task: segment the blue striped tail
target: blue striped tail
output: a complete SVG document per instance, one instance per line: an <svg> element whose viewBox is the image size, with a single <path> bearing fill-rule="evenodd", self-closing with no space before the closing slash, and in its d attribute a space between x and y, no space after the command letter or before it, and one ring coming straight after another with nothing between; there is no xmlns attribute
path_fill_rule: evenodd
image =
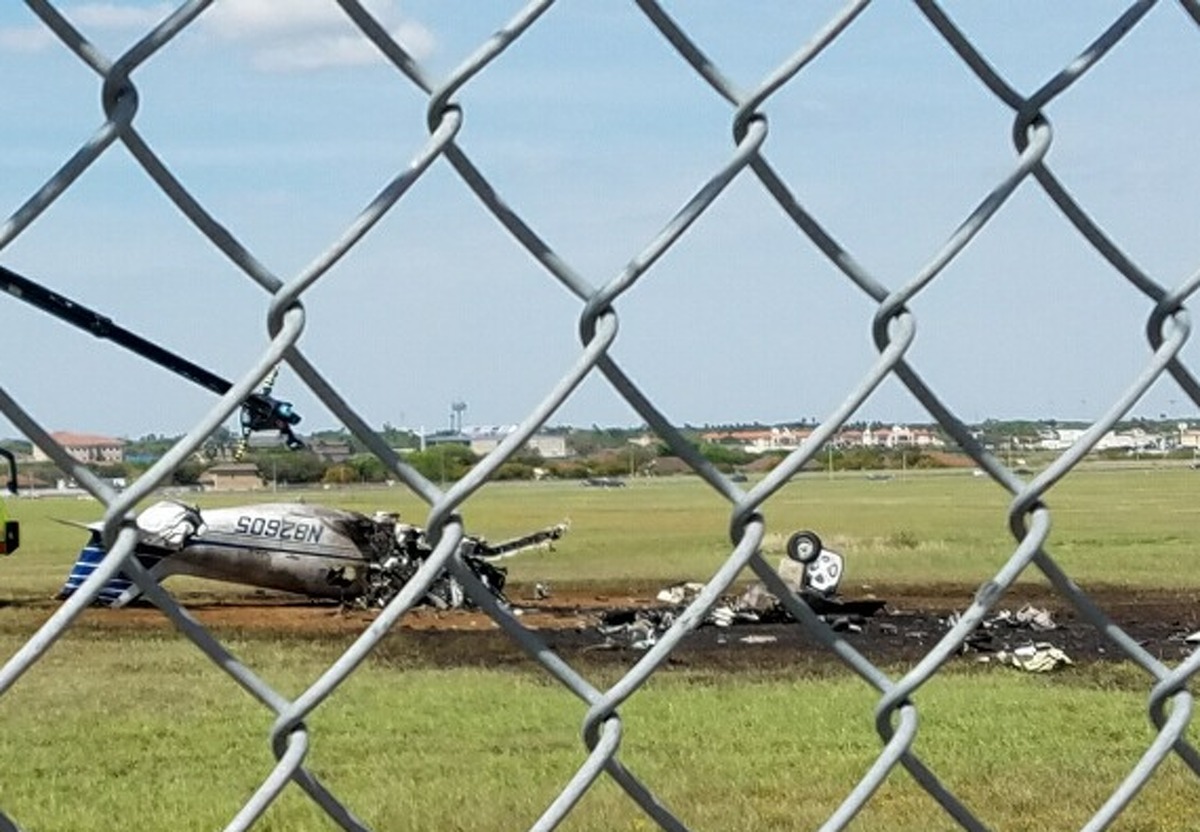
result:
<svg viewBox="0 0 1200 832"><path fill-rule="evenodd" d="M59 591L58 598L65 599L71 596L101 564L107 554L97 534L93 534L92 538L81 551L65 582ZM104 586L96 597L94 603L104 605L113 605L131 586L136 588L133 581L122 572L117 572Z"/></svg>

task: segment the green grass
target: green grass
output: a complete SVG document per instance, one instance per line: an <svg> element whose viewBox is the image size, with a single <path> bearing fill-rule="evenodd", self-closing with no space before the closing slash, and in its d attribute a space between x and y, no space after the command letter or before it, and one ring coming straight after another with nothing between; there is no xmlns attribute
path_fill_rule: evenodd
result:
<svg viewBox="0 0 1200 832"><path fill-rule="evenodd" d="M1005 517L1010 495L990 480L960 471L912 473L883 482L857 475L804 474L771 498L761 510L767 520L766 553L770 561L782 555L788 533L799 528L815 529L828 546L846 555L848 584L906 584L933 581L981 583L997 571L1016 548ZM484 487L461 510L470 531L500 540L569 518L572 530L552 552L531 552L509 562L513 583L544 581L561 584L624 584L641 587L709 576L729 554L730 505L696 477L634 481L625 489L587 489L574 482L497 484ZM1072 474L1046 497L1054 521L1048 551L1082 583L1200 587L1200 571L1193 569L1196 500L1200 495L1200 474L1183 468L1082 470ZM87 534L54 520L85 522L100 518L101 506L91 499L13 500L9 510L22 524L22 549L1 563L0 600L44 597L57 589ZM379 509L399 510L406 521L424 525L428 510L401 487L389 489L339 490L247 495L190 495L204 507L276 499L327 503L370 513ZM1024 580L1038 580L1037 573L1027 572Z"/></svg>
<svg viewBox="0 0 1200 832"><path fill-rule="evenodd" d="M30 830L211 829L227 824L273 765L267 738L272 716L173 632L109 631L83 626L73 629L0 700L0 808ZM311 717L310 768L375 829L527 829L580 766L583 705L533 666L437 670L409 657L398 634ZM872 763L881 745L871 722L877 694L838 665L799 664L730 678L710 671L666 668L623 707L622 759L694 829L815 829L831 813ZM1077 829L1104 802L1153 737L1145 717L1146 677L1127 665L1076 667L1044 678L957 661L916 694L922 722L916 750L950 788L995 829ZM728 553L728 505L697 479L689 478L604 490L564 482L486 486L462 510L471 530L497 539L570 517L573 529L553 553L531 553L510 562L514 581L644 586L707 576ZM778 557L789 530L812 527L847 557L849 583L981 582L998 568L1014 547L1005 522L1008 495L987 479L951 471L872 482L863 477L804 475L766 504L768 556ZM1081 583L1196 587L1194 510L1200 475L1186 470L1076 471L1047 497L1055 522L1049 549ZM53 520L91 521L101 512L90 499L17 499L9 509L22 522L23 548L0 565L0 653L11 657L48 610L19 603L56 590L86 535ZM346 647L346 637L290 639L222 632L235 653L287 696L299 693ZM1200 785L1181 763L1171 758L1116 825L1121 830L1193 830ZM895 771L851 829L923 830L955 828L905 772ZM610 781L586 794L564 830L654 829ZM409 522L423 523L426 510L399 488L278 494L362 510L399 509ZM255 829L333 829L293 786ZM599 686L616 681L618 670L608 665L580 669ZM245 495L200 495L202 506L242 502Z"/></svg>
<svg viewBox="0 0 1200 832"><path fill-rule="evenodd" d="M273 765L268 739L272 716L200 656L171 637L105 638L84 632L67 636L0 703L0 806L28 830L218 829L229 821ZM441 670L375 659L364 666L310 718L309 767L375 829L528 829L584 760L579 731L586 707L542 674L520 670ZM881 745L870 720L877 696L860 681L839 673L790 676L783 670L728 679L676 670L657 676L625 706L621 759L694 829L815 829L831 813L873 762ZM1105 799L1152 739L1144 714L1145 681L1122 669L1081 670L1035 679L1004 668L960 665L942 673L915 697L922 719L916 749L962 800L996 828L1019 830L1078 828ZM280 691L294 696L336 656L340 644L235 638L230 646ZM1184 830L1192 827L1200 783L1171 760L1127 812L1122 829ZM924 830L952 826L905 772L895 771L860 816L855 829ZM585 797L565 828L576 830L653 829L613 783L605 781ZM293 785L256 828L274 830L331 828ZM8 634L1 641L8 652L20 642Z"/></svg>

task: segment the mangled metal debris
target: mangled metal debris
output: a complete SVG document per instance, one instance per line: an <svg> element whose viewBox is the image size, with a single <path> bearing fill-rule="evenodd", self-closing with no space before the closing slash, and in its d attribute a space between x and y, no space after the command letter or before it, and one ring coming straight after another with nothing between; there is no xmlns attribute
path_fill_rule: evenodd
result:
<svg viewBox="0 0 1200 832"><path fill-rule="evenodd" d="M704 584L697 582L685 582L662 589L656 596L657 600L663 603L675 606L685 605L691 602L704 589Z"/></svg>
<svg viewBox="0 0 1200 832"><path fill-rule="evenodd" d="M401 591L434 552L422 528L399 522L399 515L380 511L371 517L358 512L302 503L279 503L203 510L175 501L165 501L147 508L136 518L139 537L133 556L155 581L181 574L334 600L366 609L384 606ZM494 544L479 536L468 536L461 540L459 554L468 568L496 598L507 604L503 591L507 570L497 562L518 552L551 544L565 534L569 525L562 523L523 536ZM92 534L58 595L63 599L74 593L107 556L100 537L101 523L88 525ZM461 583L443 569L420 601L444 609L471 605ZM117 607L131 603L142 591L125 573L118 573L97 593L96 603Z"/></svg>
<svg viewBox="0 0 1200 832"><path fill-rule="evenodd" d="M885 602L874 599L847 601L836 597L844 569L844 560L839 553L824 549L815 534L806 531L793 534L787 545L788 556L779 561L777 573L787 587L837 632L862 632L867 620L885 606ZM668 606L633 610L613 610L602 615L597 631L606 638L606 646L647 649L656 643L660 635L672 626L679 616L702 592L705 585L698 582L683 582L663 589L657 595L657 601ZM738 596L722 598L708 610L700 625L726 628L742 624L794 623L794 617L783 602L762 583L754 583ZM739 639L744 643L764 643L755 639Z"/></svg>
<svg viewBox="0 0 1200 832"><path fill-rule="evenodd" d="M1002 609L982 621L975 630L968 635L963 644L962 651L966 652L970 650L991 653L1006 653L1012 651L1011 637L1013 633L1021 634L1026 632L1043 633L1054 631L1058 626L1049 610L1032 606L1028 604L1016 611ZM960 614L956 613L946 618L945 623L948 629L954 627L961 618Z"/></svg>
<svg viewBox="0 0 1200 832"><path fill-rule="evenodd" d="M674 624L677 614L676 610L644 609L642 610L615 610L604 613L596 630L606 639L602 647L626 646L638 650L647 650L656 644L660 635L665 632Z"/></svg>
<svg viewBox="0 0 1200 832"><path fill-rule="evenodd" d="M994 657L996 662L1009 665L1028 672L1043 673L1074 664L1063 650L1047 642L1037 642L1020 646L1010 651L1005 650L997 652ZM990 657L981 657L981 661L988 661Z"/></svg>
<svg viewBox="0 0 1200 832"><path fill-rule="evenodd" d="M422 528L396 522L396 515L377 515L374 520L381 525L376 557L368 563L364 591L351 600L355 605L364 608L382 608L402 590L433 553ZM499 560L534 547L549 545L564 535L569 524L561 523L530 534L493 544L479 536L466 536L459 545L459 555L471 572L503 604L509 603L503 592L507 577L507 568L497 564ZM473 606L462 585L454 576L443 570L434 580L423 598L425 603L441 609L460 608Z"/></svg>
<svg viewBox="0 0 1200 832"><path fill-rule="evenodd" d="M1004 625L1020 628L1027 628L1036 632L1047 632L1057 629L1057 625L1048 609L1037 608L1030 605L1026 605L1014 613L1007 610L1001 610L990 620L989 624L992 628Z"/></svg>

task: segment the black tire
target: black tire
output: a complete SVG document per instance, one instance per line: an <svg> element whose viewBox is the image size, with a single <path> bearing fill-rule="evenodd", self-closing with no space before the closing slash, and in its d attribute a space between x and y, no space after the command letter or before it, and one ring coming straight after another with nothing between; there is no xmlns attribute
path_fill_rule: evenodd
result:
<svg viewBox="0 0 1200 832"><path fill-rule="evenodd" d="M822 542L817 534L808 530L794 532L789 538L786 545L786 551L789 558L795 561L806 564L814 562L822 551Z"/></svg>

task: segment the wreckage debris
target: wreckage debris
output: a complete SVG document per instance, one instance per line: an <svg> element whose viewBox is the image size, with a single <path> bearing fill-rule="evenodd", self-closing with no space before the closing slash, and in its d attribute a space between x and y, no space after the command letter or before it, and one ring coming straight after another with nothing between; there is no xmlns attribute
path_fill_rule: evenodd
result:
<svg viewBox="0 0 1200 832"><path fill-rule="evenodd" d="M349 601L354 605L366 609L385 607L414 576L433 552L422 528L395 522L395 516L381 513L374 517L377 527L369 544L375 555L368 564L364 591ZM524 536L493 544L481 537L467 535L460 544L460 557L478 580L504 605L510 603L503 590L507 579L507 569L493 562L536 546L549 545L563 536L569 527L568 523L561 523ZM443 570L431 584L421 602L439 609L454 609L473 606L462 585L454 576ZM549 596L549 587L538 583L536 590L537 597L542 598Z"/></svg>
<svg viewBox="0 0 1200 832"><path fill-rule="evenodd" d="M834 630L840 632L861 633L869 619L883 609L886 602L875 599L843 600L833 596L840 580L830 580L830 562L817 560L807 565L788 557L780 561L778 573L791 590ZM668 606L606 611L596 629L605 639L604 647L627 647L639 650L649 649L672 626L679 616L703 591L705 584L698 582L683 582L663 589L656 596L657 601ZM700 625L726 629L736 625L790 623L797 621L781 600L760 583L754 583L739 596L722 598L708 611ZM774 640L774 636L742 637L739 642L750 644ZM841 555L825 552L837 560L835 574L840 579ZM813 587L814 575L822 588Z"/></svg>
<svg viewBox="0 0 1200 832"><path fill-rule="evenodd" d="M1074 664L1065 652L1051 644L1044 642L1038 642L1020 646L1010 651L1005 650L997 652L994 656L996 662L1009 665L1028 672L1044 673ZM984 656L979 660L989 662L993 657Z"/></svg>
<svg viewBox="0 0 1200 832"><path fill-rule="evenodd" d="M397 514L379 511L373 515L303 502L271 503L203 509L174 500L164 500L146 508L136 518L138 538L132 555L155 582L180 574L337 601L350 607L373 608L383 607L402 590L434 553L423 528L401 523ZM536 546L549 546L566 533L569 524L563 522L508 541L493 543L475 535L462 539L457 555L476 578L501 602L507 602L503 592L507 572L498 561ZM61 600L72 596L108 555L102 539L103 523L95 522L84 526L91 535L57 594ZM444 570L431 583L420 602L444 609L471 605L460 582ZM110 578L94 597L94 603L120 608L138 600L143 589L123 570Z"/></svg>
<svg viewBox="0 0 1200 832"><path fill-rule="evenodd" d="M1006 654L1014 650L1008 639L1008 634L1015 632L1047 633L1056 630L1058 626L1049 610L1026 605L1017 611L1000 610L990 617L982 621L976 629L967 636L962 647L962 652L971 651ZM960 614L954 613L944 621L948 629L956 625L961 618Z"/></svg>
<svg viewBox="0 0 1200 832"><path fill-rule="evenodd" d="M980 661L995 661L1031 672L1047 672L1073 663L1062 649L1046 641L1015 640L1016 635L1041 635L1059 629L1050 610L1027 605L1017 610L999 610L986 619L967 637L961 652L975 651L986 654ZM597 630L606 640L595 649L627 649L644 650L652 647L705 588L700 582L685 582L662 589L655 598L664 606L609 611L602 615ZM832 631L853 634L864 633L869 625L882 635L921 642L940 637L935 622L927 619L923 623L934 625L932 629L905 628L903 624L885 620L872 624L872 620L887 604L879 599L843 599L802 585L793 590ZM755 583L738 596L721 598L706 614L699 627L714 627L723 631L739 625L790 623L797 621L784 604L761 583ZM748 645L769 643L778 637L773 634L739 636L737 642ZM955 613L939 621L948 629L956 625L962 615ZM718 644L730 643L722 633L716 638ZM788 574L795 581L795 571Z"/></svg>
<svg viewBox="0 0 1200 832"><path fill-rule="evenodd" d="M1057 625L1054 621L1049 610L1037 608L1027 604L1015 613L1007 610L1000 611L989 622L991 627L997 627L1006 624L1011 627L1026 628L1036 632L1047 632L1057 629Z"/></svg>
<svg viewBox="0 0 1200 832"><path fill-rule="evenodd" d="M749 635L739 638L739 642L750 645L775 643L778 640L776 635Z"/></svg>
<svg viewBox="0 0 1200 832"><path fill-rule="evenodd" d="M687 605L681 605L668 608L618 609L603 612L596 630L612 646L624 646L636 649L648 649L673 625ZM714 627L724 630L740 625L795 623L794 617L781 602L764 612L747 609L728 599L713 607L701 622L700 627ZM800 595L835 632L862 633L869 618L884 606L884 602L863 602L870 613L832 614L838 602L805 594ZM738 640L748 643L760 643L743 639Z"/></svg>

